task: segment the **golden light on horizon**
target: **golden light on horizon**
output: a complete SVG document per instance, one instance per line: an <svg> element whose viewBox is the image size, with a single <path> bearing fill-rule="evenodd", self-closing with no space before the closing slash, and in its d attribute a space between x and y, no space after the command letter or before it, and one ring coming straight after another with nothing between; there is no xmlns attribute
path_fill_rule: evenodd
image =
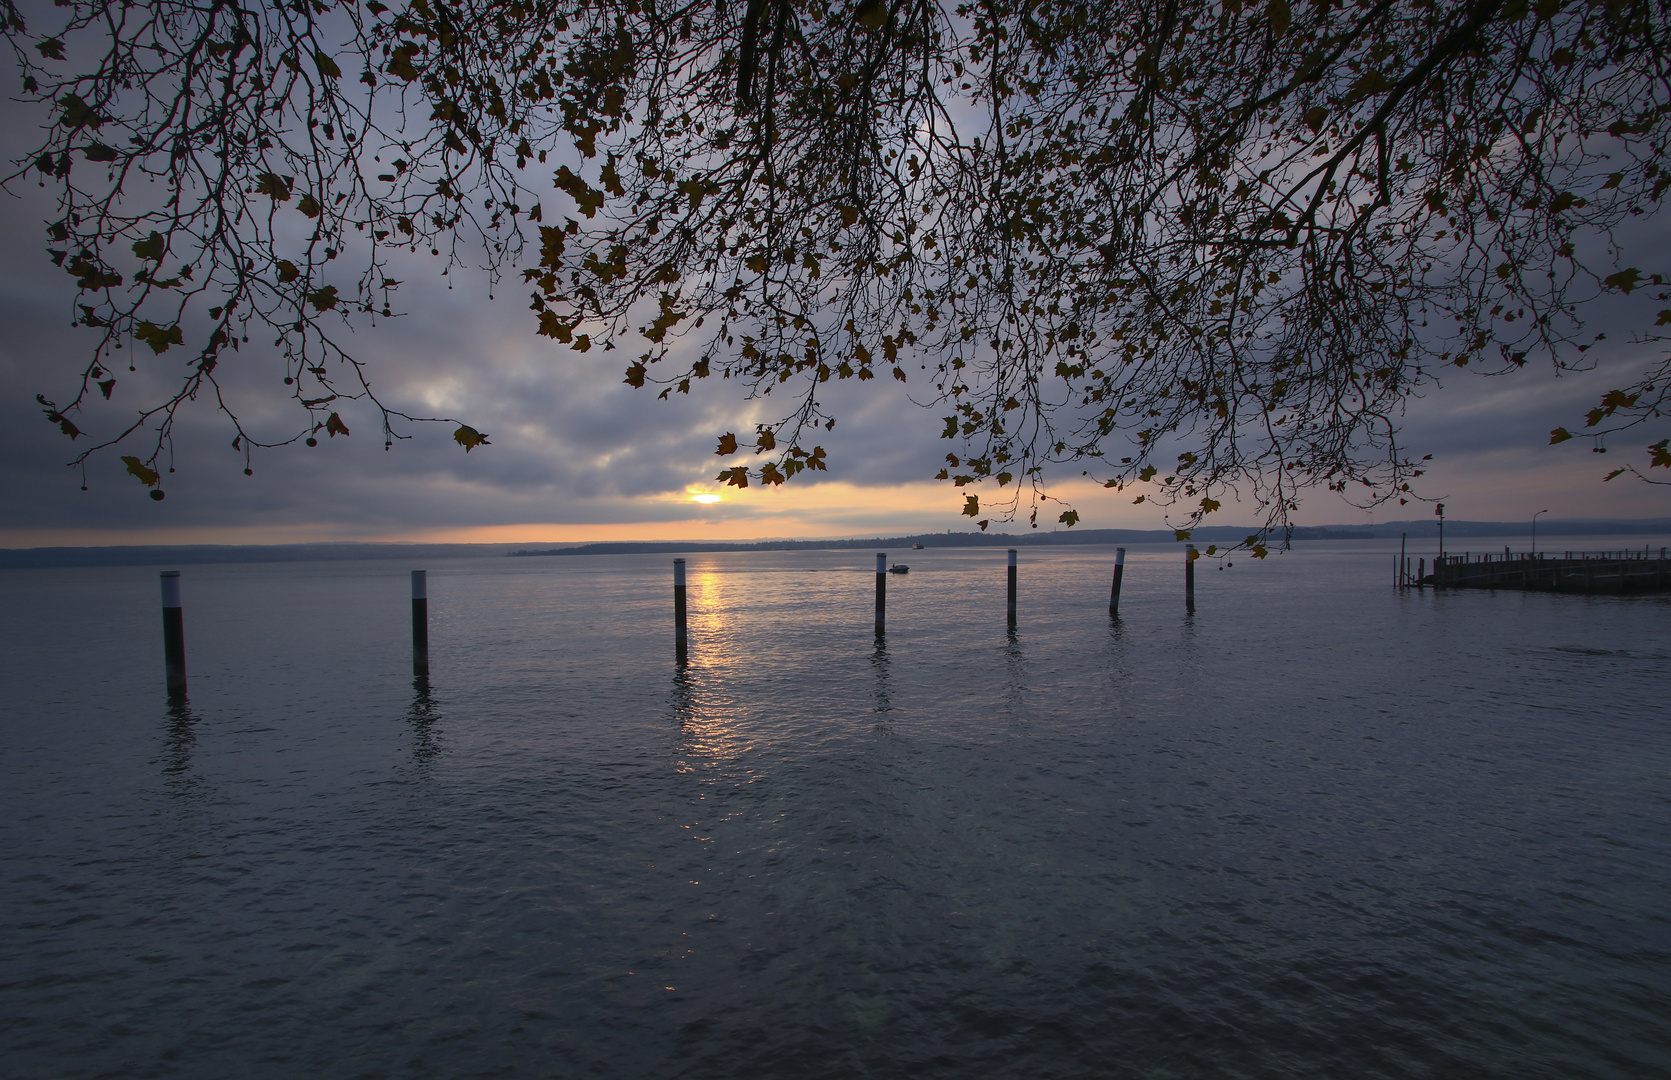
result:
<svg viewBox="0 0 1671 1080"><path fill-rule="evenodd" d="M712 493L699 493L691 497L691 501L703 504L713 504L722 501L722 496Z"/></svg>

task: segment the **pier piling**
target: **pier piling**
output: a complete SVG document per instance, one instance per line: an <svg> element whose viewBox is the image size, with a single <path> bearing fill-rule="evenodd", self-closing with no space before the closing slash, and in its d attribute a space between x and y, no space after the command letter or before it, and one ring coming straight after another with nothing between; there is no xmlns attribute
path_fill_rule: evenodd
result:
<svg viewBox="0 0 1671 1080"><path fill-rule="evenodd" d="M1193 613L1195 602L1195 562L1200 555L1192 543L1186 547L1185 574L1185 589L1186 611Z"/></svg>
<svg viewBox="0 0 1671 1080"><path fill-rule="evenodd" d="M1126 552L1125 547L1117 547L1116 552L1116 557L1111 589L1109 612L1111 616L1117 616Z"/></svg>
<svg viewBox="0 0 1671 1080"><path fill-rule="evenodd" d="M412 633L412 653L413 673L415 678L427 679L429 674L427 610L427 570L412 570L411 575Z"/></svg>
<svg viewBox="0 0 1671 1080"><path fill-rule="evenodd" d="M677 558L673 561L674 581L674 603L676 662L683 666L688 660L686 562L685 558Z"/></svg>
<svg viewBox="0 0 1671 1080"><path fill-rule="evenodd" d="M880 637L885 636L887 557L885 552L878 552L876 556L875 613L875 636Z"/></svg>
<svg viewBox="0 0 1671 1080"><path fill-rule="evenodd" d="M1008 552L1007 613L1008 627L1013 630L1017 624L1017 549L1011 548Z"/></svg>
<svg viewBox="0 0 1671 1080"><path fill-rule="evenodd" d="M166 690L171 698L184 696L187 691L187 684L183 635L183 614L179 570L160 572L162 616L164 639Z"/></svg>

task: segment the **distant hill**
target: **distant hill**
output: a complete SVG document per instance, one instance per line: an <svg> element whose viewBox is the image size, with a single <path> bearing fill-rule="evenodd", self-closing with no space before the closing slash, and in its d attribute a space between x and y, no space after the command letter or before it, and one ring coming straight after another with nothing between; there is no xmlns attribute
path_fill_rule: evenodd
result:
<svg viewBox="0 0 1671 1080"><path fill-rule="evenodd" d="M1544 517L1539 519L1536 531L1539 536L1671 535L1671 518L1633 519L1551 519ZM1497 522L1446 520L1444 530L1446 538L1480 536L1509 537L1530 535L1531 521ZM1376 538L1397 538L1402 534L1412 537L1438 537L1438 517L1389 522L1362 528Z"/></svg>
<svg viewBox="0 0 1671 1080"><path fill-rule="evenodd" d="M322 543L277 545L171 545L88 547L46 547L23 549L0 549L0 568L96 566L188 565L192 564L400 559L414 561L502 555L515 546L506 544L402 544L380 543Z"/></svg>
<svg viewBox="0 0 1671 1080"><path fill-rule="evenodd" d="M507 544L435 544L335 543L275 545L174 545L0 549L0 568L104 566L169 566L194 564L398 559L411 564L457 558L505 556L522 557L736 551L866 549L904 551L919 543L930 547L1010 547L1176 543L1171 530L1090 529L1084 530L1018 533L945 532L885 537L737 542L683 541L601 542L533 549ZM1538 537L1652 535L1671 539L1671 518L1637 519L1543 519L1538 522ZM1361 526L1340 525L1296 527L1291 538L1302 541L1437 537L1436 517ZM1530 533L1530 522L1446 521L1446 540L1477 536L1516 537ZM1198 543L1236 543L1259 531L1252 526L1216 526L1194 529L1190 541Z"/></svg>
<svg viewBox="0 0 1671 1080"><path fill-rule="evenodd" d="M1065 545L1158 543L1177 542L1173 530L1139 530L1093 529L1016 534L997 532L950 532L853 539L771 540L748 542L680 542L676 541L598 542L566 547L511 551L511 556L551 556L733 551L864 549L871 548L903 550L920 543L924 547L1011 547ZM1259 531L1254 527L1217 526L1192 530L1191 542L1238 542ZM1307 527L1294 530L1295 539L1369 539L1370 532L1348 527Z"/></svg>

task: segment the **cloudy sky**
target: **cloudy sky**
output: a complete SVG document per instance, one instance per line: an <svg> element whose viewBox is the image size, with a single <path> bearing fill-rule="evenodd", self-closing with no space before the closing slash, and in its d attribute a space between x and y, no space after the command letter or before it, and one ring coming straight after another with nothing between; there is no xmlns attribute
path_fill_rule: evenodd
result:
<svg viewBox="0 0 1671 1080"><path fill-rule="evenodd" d="M357 335L353 348L372 364L374 386L392 407L415 414L457 416L491 435L491 445L465 455L444 425L418 425L386 452L370 409L343 409L352 435L258 454L249 477L224 420L201 405L183 421L164 502L151 501L113 454L93 462L84 492L79 472L66 466L76 448L45 420L33 397L66 398L92 343L90 331L71 329L73 280L47 260L41 223L51 208L26 190L0 199L0 460L8 497L0 517L0 546L389 540L539 543L610 539L721 539L848 536L970 528L958 490L931 480L945 451L937 415L910 403L907 387L888 379L840 387L838 428L825 440L832 467L818 482L742 492L715 485L717 433L750 431L758 407L719 380L667 402L621 383L621 353L577 353L535 335L533 318L514 283L490 301L486 279L459 272L444 280L434 262L405 268L407 316ZM1557 378L1545 367L1494 379L1460 371L1411 405L1404 429L1407 445L1436 459L1421 494L1445 500L1453 519L1523 520L1546 508L1551 518L1671 516L1671 488L1600 478L1619 458L1641 459L1641 445L1665 435L1613 439L1613 453L1599 457L1581 440L1549 447L1548 432L1558 425L1577 427L1584 411L1646 356L1616 327L1597 371ZM284 438L298 420L286 406L277 351L250 346L223 368L234 405L254 431ZM1082 527L1163 528L1163 511L1097 488L1065 483L1055 489L1082 513ZM1425 505L1363 512L1320 490L1301 507L1300 524L1330 524L1429 516ZM176 352L121 375L117 400L83 425L95 429L120 419L128 390L176 372ZM1258 514L1226 502L1222 524L1255 524ZM722 494L719 504L692 501L705 492Z"/></svg>

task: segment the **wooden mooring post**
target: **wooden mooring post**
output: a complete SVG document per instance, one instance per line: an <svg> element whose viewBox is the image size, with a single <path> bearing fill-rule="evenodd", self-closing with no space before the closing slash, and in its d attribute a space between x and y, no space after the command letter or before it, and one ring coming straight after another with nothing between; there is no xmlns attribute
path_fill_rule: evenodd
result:
<svg viewBox="0 0 1671 1080"><path fill-rule="evenodd" d="M877 552L876 560L874 634L879 638L885 636L886 602L887 556L885 552Z"/></svg>
<svg viewBox="0 0 1671 1080"><path fill-rule="evenodd" d="M414 570L410 572L411 586L412 644L412 658L414 679L427 679L429 674L427 611L427 570Z"/></svg>
<svg viewBox="0 0 1671 1080"><path fill-rule="evenodd" d="M1017 625L1017 577L1018 573L1017 560L1017 549L1011 548L1008 552L1007 581L1007 619L1008 627L1013 630Z"/></svg>
<svg viewBox="0 0 1671 1080"><path fill-rule="evenodd" d="M1185 574L1185 589L1186 611L1193 614L1195 604L1195 563L1199 556L1198 550L1191 544L1186 547Z"/></svg>
<svg viewBox="0 0 1671 1080"><path fill-rule="evenodd" d="M184 696L187 691L187 684L183 635L183 613L180 584L180 572L176 570L160 572L162 618L164 637L166 691L171 698Z"/></svg>
<svg viewBox="0 0 1671 1080"><path fill-rule="evenodd" d="M1117 617L1126 553L1126 549L1119 546L1116 550L1116 557L1111 589L1109 608L1109 612L1111 616Z"/></svg>
<svg viewBox="0 0 1671 1080"><path fill-rule="evenodd" d="M686 561L683 557L673 560L674 580L675 649L677 665L686 665L688 658L687 608Z"/></svg>

